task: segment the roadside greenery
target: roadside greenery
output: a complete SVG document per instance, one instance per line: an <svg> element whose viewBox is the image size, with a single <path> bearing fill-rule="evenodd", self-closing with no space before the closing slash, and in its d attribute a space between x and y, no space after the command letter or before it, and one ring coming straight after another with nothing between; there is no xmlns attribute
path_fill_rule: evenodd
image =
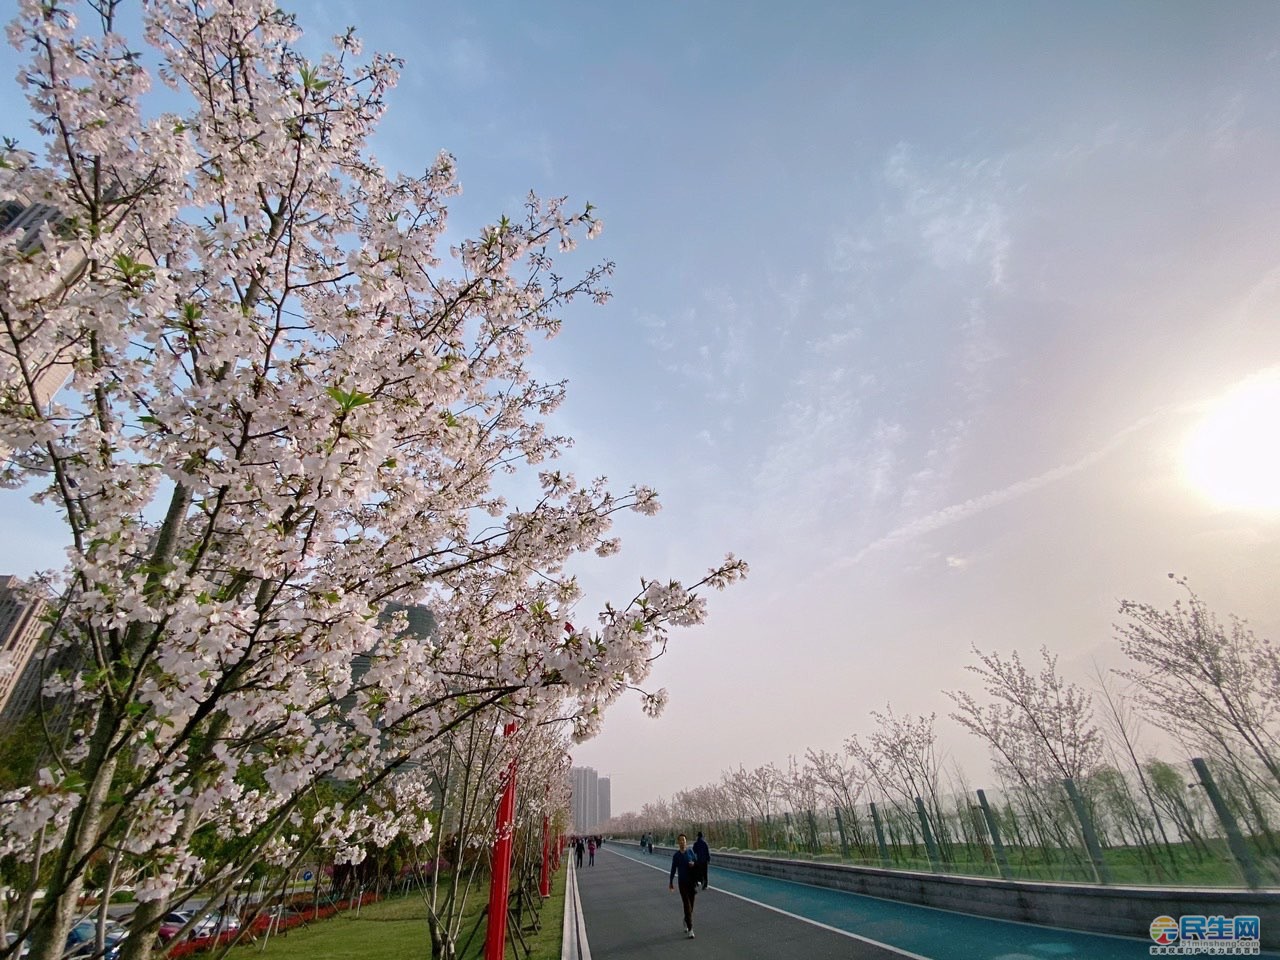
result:
<svg viewBox="0 0 1280 960"><path fill-rule="evenodd" d="M411 892L362 907L359 911L347 910L329 919L307 924L262 942L240 945L227 954L229 960L350 960L356 956L364 960L402 960L429 955L431 936L425 917L421 892ZM515 960L559 960L561 947L561 935L567 870L561 869L552 876L552 895L542 903L538 915L540 930L523 930L528 951L517 952L508 944L508 956ZM458 954L458 960L478 960L483 955L484 927L481 915L487 901L487 888L472 888L463 915L463 930L476 931L465 952Z"/></svg>
<svg viewBox="0 0 1280 960"><path fill-rule="evenodd" d="M1280 651L1236 616L1219 619L1183 579L1172 578L1181 595L1168 609L1128 600L1120 604L1116 636L1129 668L1096 674L1090 687L1065 679L1055 654L1042 645L1035 658L971 647L977 688L946 691L955 708L949 718L988 747L995 782L975 785L958 765L947 762L934 714L904 715L887 706L870 711L871 731L850 735L839 752L809 749L786 764L724 770L719 779L614 818L606 828L634 839L649 831L660 837L702 829L719 848L932 872L1080 882L1223 886L1280 884Z"/></svg>

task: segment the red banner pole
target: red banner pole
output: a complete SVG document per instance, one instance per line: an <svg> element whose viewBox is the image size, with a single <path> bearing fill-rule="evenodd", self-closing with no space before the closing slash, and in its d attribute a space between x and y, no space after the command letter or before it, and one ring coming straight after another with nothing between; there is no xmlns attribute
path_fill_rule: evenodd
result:
<svg viewBox="0 0 1280 960"><path fill-rule="evenodd" d="M541 897L546 898L550 896L550 864L551 852L549 815L544 814L543 823L543 834L542 857L539 891Z"/></svg>
<svg viewBox="0 0 1280 960"><path fill-rule="evenodd" d="M504 786L497 813L496 836L492 851L491 864L491 885L484 955L484 960L504 960L510 873L513 846L516 776L516 759L512 757L504 777ZM509 738L515 733L516 723L507 723L504 728L504 737Z"/></svg>

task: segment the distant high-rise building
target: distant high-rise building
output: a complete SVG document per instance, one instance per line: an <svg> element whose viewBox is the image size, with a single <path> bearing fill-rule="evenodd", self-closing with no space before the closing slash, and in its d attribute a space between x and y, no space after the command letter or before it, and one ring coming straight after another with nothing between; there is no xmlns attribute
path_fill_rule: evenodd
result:
<svg viewBox="0 0 1280 960"><path fill-rule="evenodd" d="M0 340L0 391L11 396L19 405L33 402L37 408L46 408L71 374L75 347L65 343L43 349L25 349L20 363L12 341ZM66 240L74 239L74 217L49 201L22 196L0 197L0 238L15 236L14 245L20 253L30 255L43 249L42 231L46 228ZM56 270L45 285L21 292L56 304L85 275L90 262L87 242L72 241L60 254ZM138 250L139 229L126 222L127 211L107 226L104 238L116 249ZM0 444L0 459L7 457L10 451ZM108 248L99 248L98 256L109 254ZM104 185L109 195L115 189L110 185Z"/></svg>
<svg viewBox="0 0 1280 960"><path fill-rule="evenodd" d="M0 579L0 648L10 669L0 672L0 719L7 725L24 716L34 703L40 688L40 674L38 662L32 658L47 628L41 617L47 605L41 599L29 600L19 592L20 581L13 575L2 575Z"/></svg>
<svg viewBox="0 0 1280 960"><path fill-rule="evenodd" d="M9 198L0 203L0 237L18 233L15 246L21 253L30 254L42 248L40 229L46 225L56 231L63 229L68 220L56 206L40 202L27 202L26 198ZM44 408L66 380L72 369L69 356L38 352L24 357L25 375L31 378L37 405ZM59 297L83 275L88 260L78 248L63 258L59 282L51 288L33 291L39 295ZM23 372L13 354L8 349L0 351L0 389L14 389L23 401L29 400Z"/></svg>
<svg viewBox="0 0 1280 960"><path fill-rule="evenodd" d="M608 777L601 778L593 767L573 767L570 772L570 781L572 796L571 806L574 832L581 834L593 831L610 818L610 781Z"/></svg>
<svg viewBox="0 0 1280 960"><path fill-rule="evenodd" d="M606 777L599 777L598 784L597 824L601 825L607 822L611 817L611 780Z"/></svg>

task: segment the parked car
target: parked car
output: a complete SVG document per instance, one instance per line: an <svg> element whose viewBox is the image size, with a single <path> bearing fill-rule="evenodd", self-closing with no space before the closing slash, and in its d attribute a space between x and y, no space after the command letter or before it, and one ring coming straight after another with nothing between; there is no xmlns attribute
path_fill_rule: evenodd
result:
<svg viewBox="0 0 1280 960"><path fill-rule="evenodd" d="M84 919L75 924L69 934L63 954L63 958L77 958L93 956L95 949L98 921L91 919ZM104 948L103 957L107 960L113 960L120 955L124 939L128 934L128 928L116 920L108 919L105 924L104 933Z"/></svg>
<svg viewBox="0 0 1280 960"><path fill-rule="evenodd" d="M193 938L214 936L238 930L240 925L239 918L230 912L214 911L199 921L194 928L191 935Z"/></svg>
<svg viewBox="0 0 1280 960"><path fill-rule="evenodd" d="M97 925L94 921L86 919L80 921L73 926L68 934L63 954L64 958L68 958L85 956L93 952L96 935Z"/></svg>
<svg viewBox="0 0 1280 960"><path fill-rule="evenodd" d="M167 943L175 937L178 933L190 920L193 915L191 911L175 911L167 914L162 918L161 923L157 931L157 936L162 943Z"/></svg>
<svg viewBox="0 0 1280 960"><path fill-rule="evenodd" d="M126 925L109 919L104 939L104 960L117 960L123 951L124 944L129 932Z"/></svg>

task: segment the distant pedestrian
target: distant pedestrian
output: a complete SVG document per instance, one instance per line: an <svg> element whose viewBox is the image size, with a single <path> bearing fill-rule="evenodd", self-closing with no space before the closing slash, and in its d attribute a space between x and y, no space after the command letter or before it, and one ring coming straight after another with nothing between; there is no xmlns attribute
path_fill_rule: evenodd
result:
<svg viewBox="0 0 1280 960"><path fill-rule="evenodd" d="M687 938L694 938L693 921L694 902L697 890L695 877L696 863L693 851L687 848L687 838L685 834L680 834L677 839L678 849L673 855L669 881L669 890L675 890L677 878L682 903L684 925Z"/></svg>
<svg viewBox="0 0 1280 960"><path fill-rule="evenodd" d="M575 840L575 865L582 868L583 864L584 852L585 848L583 840L580 837Z"/></svg>
<svg viewBox="0 0 1280 960"><path fill-rule="evenodd" d="M588 842L587 847L589 857L588 866L594 866L594 857L596 850L596 846L597 846L595 838L591 838Z"/></svg>
<svg viewBox="0 0 1280 960"><path fill-rule="evenodd" d="M709 847L700 830L692 847L697 867L696 880L701 882L704 892L708 886L708 870L710 859Z"/></svg>

